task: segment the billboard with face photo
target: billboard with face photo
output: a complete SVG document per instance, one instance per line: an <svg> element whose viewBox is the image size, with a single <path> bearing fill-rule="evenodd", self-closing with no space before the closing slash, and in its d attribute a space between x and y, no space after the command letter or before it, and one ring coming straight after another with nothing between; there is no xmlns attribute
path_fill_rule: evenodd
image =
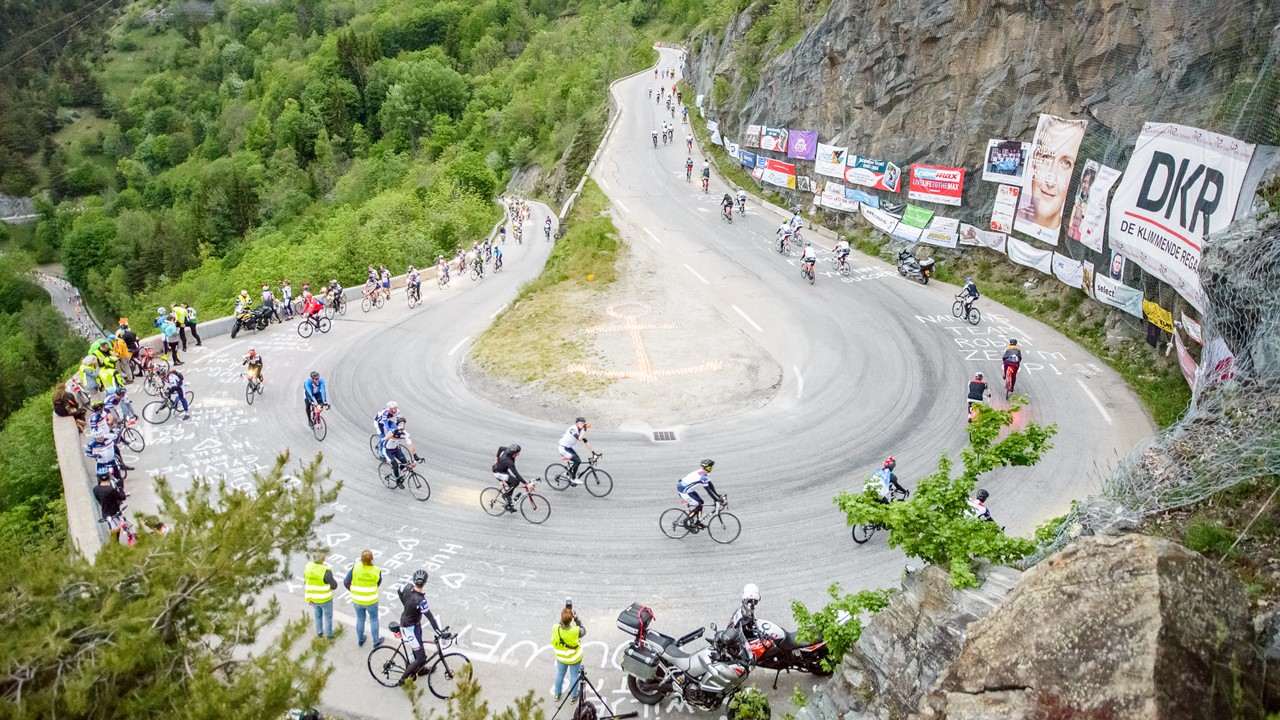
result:
<svg viewBox="0 0 1280 720"><path fill-rule="evenodd" d="M1087 124L1085 120L1071 121L1042 113L1029 155L1029 165L1019 200L1014 229L1046 243L1057 245L1061 229L1063 212L1076 163L1076 158Z"/></svg>

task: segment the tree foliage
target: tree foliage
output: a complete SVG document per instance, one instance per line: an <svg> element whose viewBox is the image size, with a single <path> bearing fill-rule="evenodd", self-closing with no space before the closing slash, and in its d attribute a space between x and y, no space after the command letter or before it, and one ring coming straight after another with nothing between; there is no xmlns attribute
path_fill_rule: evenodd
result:
<svg viewBox="0 0 1280 720"><path fill-rule="evenodd" d="M823 661L824 669L834 672L839 666L844 656L858 640L864 627L863 622L867 615L876 613L887 605L891 594L889 590L866 590L851 594L842 594L840 583L834 583L827 589L832 601L816 612L812 612L799 600L792 600L793 616L798 625L797 635L802 642L815 642L820 638L826 643L827 655Z"/></svg>
<svg viewBox="0 0 1280 720"><path fill-rule="evenodd" d="M1002 410L981 405L976 419L968 428L970 443L961 453L963 466L958 475L952 476L953 463L945 453L940 457L936 471L920 480L909 501L881 504L874 489L869 488L859 493L841 492L833 501L847 516L848 524L875 523L889 530L889 546L902 549L908 556L949 569L953 587L975 587L978 582L972 566L974 558L985 558L996 563L1007 563L1024 557L1034 551L1035 543L1027 539L1007 536L997 523L980 521L971 517L967 502L982 475L1001 467L1032 467L1051 446L1050 439L1056 432L1056 425L1043 426L1030 421L1024 429L1008 430L1022 404L1016 397L1009 408Z"/></svg>
<svg viewBox="0 0 1280 720"><path fill-rule="evenodd" d="M157 481L162 513L174 526L166 537L142 533L137 546L108 545L91 565L51 542L24 551L7 543L0 548L0 713L8 717L111 718L280 718L288 708L315 701L331 670L323 660L324 641L307 642L309 621L302 617L286 623L279 637L259 652L245 652L282 610L268 591L291 576L287 559L314 545L314 527L328 520L321 508L335 499L338 489L316 459L289 475L286 454L268 471L255 477L256 491L246 492L198 479L191 490L179 497L163 479Z"/></svg>

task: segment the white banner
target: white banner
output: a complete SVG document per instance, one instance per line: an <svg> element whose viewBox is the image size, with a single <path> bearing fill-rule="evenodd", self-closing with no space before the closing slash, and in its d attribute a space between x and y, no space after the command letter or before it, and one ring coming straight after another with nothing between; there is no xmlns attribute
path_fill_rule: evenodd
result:
<svg viewBox="0 0 1280 720"><path fill-rule="evenodd" d="M1222 338L1216 338L1208 343L1201 355L1201 366L1204 378L1208 384L1231 379L1234 375L1234 356Z"/></svg>
<svg viewBox="0 0 1280 720"><path fill-rule="evenodd" d="M860 206L860 212L873 226L887 234L892 234L900 219L879 209L871 207L863 202Z"/></svg>
<svg viewBox="0 0 1280 720"><path fill-rule="evenodd" d="M1073 210L1071 223L1067 236L1080 242L1095 252L1101 253L1106 229L1107 207L1107 199L1112 187L1122 173L1118 170L1101 165L1092 160L1087 163L1081 179L1082 190L1086 178L1091 177L1089 186L1082 202L1078 198L1077 207ZM1088 176L1091 169L1096 174Z"/></svg>
<svg viewBox="0 0 1280 720"><path fill-rule="evenodd" d="M928 229L952 233L957 233L959 230L959 219L934 216L928 225Z"/></svg>
<svg viewBox="0 0 1280 720"><path fill-rule="evenodd" d="M957 247L958 241L958 236L956 232L950 232L943 230L936 229L931 227L922 231L918 242L944 247L951 248Z"/></svg>
<svg viewBox="0 0 1280 720"><path fill-rule="evenodd" d="M818 143L815 161L815 173L843 179L848 148Z"/></svg>
<svg viewBox="0 0 1280 720"><path fill-rule="evenodd" d="M1047 114L1041 114L1029 154L1028 168L1024 178L1014 229L1042 242L1057 245L1061 231L1063 210L1076 163L1076 158L1088 120L1067 120Z"/></svg>
<svg viewBox="0 0 1280 720"><path fill-rule="evenodd" d="M710 132L718 132L718 121L706 120L706 129Z"/></svg>
<svg viewBox="0 0 1280 720"><path fill-rule="evenodd" d="M922 228L918 228L899 222L890 234L894 238L914 243L919 242L924 231Z"/></svg>
<svg viewBox="0 0 1280 720"><path fill-rule="evenodd" d="M1183 312L1181 315L1181 324L1183 329L1192 340L1203 346L1203 338L1201 325Z"/></svg>
<svg viewBox="0 0 1280 720"><path fill-rule="evenodd" d="M1094 273L1094 298L1102 303L1116 307L1140 319L1143 317L1142 308L1143 293L1135 288L1129 287L1101 273Z"/></svg>
<svg viewBox="0 0 1280 720"><path fill-rule="evenodd" d="M718 130L711 131L711 142L716 145L723 145L722 138Z"/></svg>
<svg viewBox="0 0 1280 720"><path fill-rule="evenodd" d="M1014 237L1007 237L1007 256L1015 263L1033 268L1045 274L1052 274L1052 260L1053 252L1036 248L1025 242Z"/></svg>
<svg viewBox="0 0 1280 720"><path fill-rule="evenodd" d="M959 244L973 246L986 247L1002 253L1006 253L1006 241L1007 237L1006 233L982 230L963 222L960 226L959 239Z"/></svg>
<svg viewBox="0 0 1280 720"><path fill-rule="evenodd" d="M1116 192L1108 232L1112 248L1174 287L1197 309L1204 311L1204 298L1197 270L1205 237L1226 228L1233 219L1239 195L1255 146L1226 136L1176 124L1145 123L1124 176Z"/></svg>
<svg viewBox="0 0 1280 720"><path fill-rule="evenodd" d="M832 181L827 181L824 186L821 196L823 207L834 210L846 212L858 212L858 207L859 203L846 199L845 194L845 187L840 183Z"/></svg>
<svg viewBox="0 0 1280 720"><path fill-rule="evenodd" d="M726 138L725 143L726 150L729 157L735 159L739 159L739 145Z"/></svg>
<svg viewBox="0 0 1280 720"><path fill-rule="evenodd" d="M1194 390L1198 373L1198 366L1186 349L1179 334L1175 332L1173 335L1177 355L1182 372L1189 386Z"/></svg>
<svg viewBox="0 0 1280 720"><path fill-rule="evenodd" d="M1018 187L1009 185L1000 185L997 190L997 194L992 213L990 225L990 229L1002 233L1008 233L1013 231L1014 218L1020 190Z"/></svg>
<svg viewBox="0 0 1280 720"><path fill-rule="evenodd" d="M1083 282L1084 266L1083 262L1054 252L1052 264L1053 275L1063 283L1073 288L1082 288Z"/></svg>

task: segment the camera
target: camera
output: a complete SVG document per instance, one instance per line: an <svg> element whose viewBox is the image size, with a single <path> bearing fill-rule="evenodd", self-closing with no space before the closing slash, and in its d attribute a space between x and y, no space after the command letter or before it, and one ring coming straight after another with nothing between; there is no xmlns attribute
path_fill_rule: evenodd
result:
<svg viewBox="0 0 1280 720"><path fill-rule="evenodd" d="M573 607L573 601L572 597L567 597L565 600L565 605L568 609Z"/></svg>

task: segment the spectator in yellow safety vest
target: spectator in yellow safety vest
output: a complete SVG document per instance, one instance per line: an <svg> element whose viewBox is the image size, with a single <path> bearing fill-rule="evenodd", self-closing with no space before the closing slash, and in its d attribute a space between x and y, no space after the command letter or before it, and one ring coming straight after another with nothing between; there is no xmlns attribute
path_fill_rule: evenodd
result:
<svg viewBox="0 0 1280 720"><path fill-rule="evenodd" d="M570 676L569 689L570 699L579 699L580 689L580 670L583 653L580 640L587 632L572 607L571 597L561 612L560 621L553 626L552 645L556 655L557 669L552 693L556 701L561 699L563 681L567 670Z"/></svg>
<svg viewBox="0 0 1280 720"><path fill-rule="evenodd" d="M306 602L314 609L316 630L317 636L333 639L333 592L337 587L331 568L323 563L328 553L321 550L313 553L311 562L307 563L304 569L304 590Z"/></svg>
<svg viewBox="0 0 1280 720"><path fill-rule="evenodd" d="M344 580L344 587L349 591L356 615L356 630L358 645L362 647L366 641L365 626L367 617L374 647L381 645L383 641L379 633L378 602L379 590L382 578L382 570L373 564L373 552L366 548L361 554L359 562L347 574Z"/></svg>

